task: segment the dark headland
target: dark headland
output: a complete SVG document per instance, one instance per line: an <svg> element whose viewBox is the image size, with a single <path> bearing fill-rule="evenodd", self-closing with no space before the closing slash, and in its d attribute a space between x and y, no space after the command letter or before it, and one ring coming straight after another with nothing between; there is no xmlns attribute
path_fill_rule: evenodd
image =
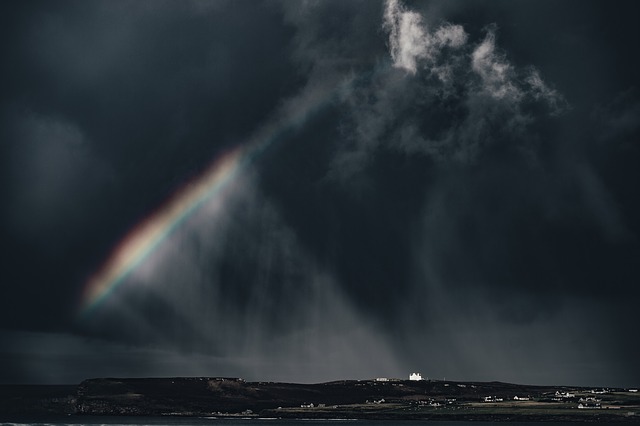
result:
<svg viewBox="0 0 640 426"><path fill-rule="evenodd" d="M635 389L520 385L497 382L467 382L381 379L371 380L349 380L315 384L305 384L262 382L249 382L234 378L197 377L193 378L109 378L84 380L79 386L0 385L0 420L63 416L183 416L329 419L446 420L535 421L565 421L640 422L640 393Z"/></svg>

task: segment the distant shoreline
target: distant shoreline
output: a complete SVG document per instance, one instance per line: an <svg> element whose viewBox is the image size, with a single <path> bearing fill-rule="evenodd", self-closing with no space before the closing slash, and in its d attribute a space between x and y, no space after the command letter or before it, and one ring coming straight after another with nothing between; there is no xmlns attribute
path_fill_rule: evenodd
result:
<svg viewBox="0 0 640 426"><path fill-rule="evenodd" d="M629 389L522 385L497 382L464 382L417 380L347 380L315 384L260 382L246 382L242 379L208 377L176 378L110 378L85 380L78 385L0 385L0 420L51 418L74 420L102 417L143 416L156 417L230 419L388 420L531 421L640 422L640 394Z"/></svg>

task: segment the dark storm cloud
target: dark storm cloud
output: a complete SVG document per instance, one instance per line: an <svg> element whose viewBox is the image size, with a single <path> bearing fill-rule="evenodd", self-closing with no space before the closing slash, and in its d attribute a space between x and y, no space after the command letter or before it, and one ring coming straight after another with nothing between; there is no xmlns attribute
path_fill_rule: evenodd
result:
<svg viewBox="0 0 640 426"><path fill-rule="evenodd" d="M71 311L75 290L122 234L192 174L196 173L221 150L246 136L286 91L295 89L295 73L286 73L286 38L289 33L272 9L252 3L216 4L161 2L65 2L54 5L4 5L8 34L3 45L7 66L3 68L3 156L5 181L3 210L4 226L3 252L7 253L6 289L12 297L2 297L9 321L32 323L29 314L14 311L27 309L35 291L20 284L24 272L33 276L27 282L47 282L50 275L70 278L58 291L46 285L45 294L54 298L57 291L65 311ZM56 303L38 307L64 322L73 314L55 315ZM29 272L31 262L49 264L44 268Z"/></svg>
<svg viewBox="0 0 640 426"><path fill-rule="evenodd" d="M549 14L574 11L571 7L547 5L532 18L529 4L520 8L503 3L481 7L483 21L465 13L468 4L432 3L422 11L389 1L384 15L389 56L394 66L361 77L343 96L339 106L340 126L337 133L325 133L324 144L332 146L330 154L316 148L323 122L296 140L329 165L320 189L304 194L312 212L297 218L298 234L322 258L331 258L356 305L395 338L395 346L405 350L405 361L437 365L445 373L470 375L482 365L501 365L501 375L514 381L523 364L536 362L532 373L518 380L542 382L561 377L576 383L591 372L600 379L632 382L638 373L629 362L631 340L631 316L637 270L630 258L638 254L631 218L621 210L621 204L634 199L629 192L619 199L612 192L621 184L607 184L591 148L602 128L589 134L579 120L588 120L597 104L584 104L607 91L601 86L576 89L574 84L600 78L608 71L597 68L595 77L583 68L612 55L599 51L551 59L529 38L540 36L534 29L524 34L526 47L512 56L514 30L507 17L540 23ZM581 27L559 28L551 36L563 38L563 50L579 37L585 45L602 45L599 33L586 34ZM305 37L305 46L322 58L349 49L332 40ZM564 83L572 97L566 97L560 86L544 78L546 72L558 75L558 61L578 76ZM589 3L586 12L572 19L596 29L603 25L592 13L597 7ZM294 167L287 176L321 180L317 174ZM582 357L584 363L552 362L546 354L553 347L554 358L573 359ZM623 368L606 360L614 353L626 362ZM622 119L626 128L634 128L631 111ZM542 58L554 62L524 63L522 58ZM461 357L450 364L442 353ZM498 372L484 367L485 379ZM325 243L328 234L342 245ZM338 183L337 195L327 182ZM506 20L491 26L496 16ZM298 204L288 209L305 210ZM345 187L349 196L339 197ZM633 179L631 168L624 173Z"/></svg>
<svg viewBox="0 0 640 426"><path fill-rule="evenodd" d="M77 227L86 230L86 224L82 225L86 218L83 213L65 200L69 196L73 196L78 204L85 204L95 197L95 189L108 185L114 174L91 150L90 144L77 127L59 120L35 115L26 115L14 118L14 131L11 137L20 142L19 146L14 147L9 158L9 172L12 176L8 196L11 202L9 225L13 230L32 241L36 241L49 251L64 250L66 241L64 223L70 221L75 222ZM48 236L44 242L42 236ZM48 242L50 247L45 247Z"/></svg>
<svg viewBox="0 0 640 426"><path fill-rule="evenodd" d="M2 334L3 359L15 367L2 370L1 381L74 381L96 375L241 375L251 379L314 381L348 377L401 376L416 368L429 377L565 384L636 385L640 377L634 358L634 304L638 297L638 135L637 60L626 51L637 32L630 21L635 5L624 1L614 9L597 2L312 2L162 2L74 2L8 7L3 52L13 65L2 70L2 197L3 273ZM274 138L275 142L221 192L185 221L91 314L72 324L78 290L123 234L231 145ZM61 375L43 376L52 365Z"/></svg>

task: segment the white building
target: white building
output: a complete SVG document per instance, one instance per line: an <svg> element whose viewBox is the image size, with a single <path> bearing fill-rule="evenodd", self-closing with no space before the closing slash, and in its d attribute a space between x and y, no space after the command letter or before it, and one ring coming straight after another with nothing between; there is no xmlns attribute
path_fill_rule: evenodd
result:
<svg viewBox="0 0 640 426"><path fill-rule="evenodd" d="M420 373L410 373L409 378L409 380L413 381L417 381L424 380L421 375Z"/></svg>

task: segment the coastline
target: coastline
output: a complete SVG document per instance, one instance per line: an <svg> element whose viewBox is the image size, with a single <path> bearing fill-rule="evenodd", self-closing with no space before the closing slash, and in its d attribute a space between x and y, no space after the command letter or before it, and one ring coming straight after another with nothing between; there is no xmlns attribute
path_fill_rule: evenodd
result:
<svg viewBox="0 0 640 426"><path fill-rule="evenodd" d="M143 417L220 419L339 420L386 420L524 422L623 422L640 423L640 395L627 389L523 385L495 382L473 382L388 380L351 380L314 384L262 382L246 382L242 379L206 377L184 378L111 378L86 380L76 386L0 385L0 420L31 420L56 418L66 422L104 418Z"/></svg>

